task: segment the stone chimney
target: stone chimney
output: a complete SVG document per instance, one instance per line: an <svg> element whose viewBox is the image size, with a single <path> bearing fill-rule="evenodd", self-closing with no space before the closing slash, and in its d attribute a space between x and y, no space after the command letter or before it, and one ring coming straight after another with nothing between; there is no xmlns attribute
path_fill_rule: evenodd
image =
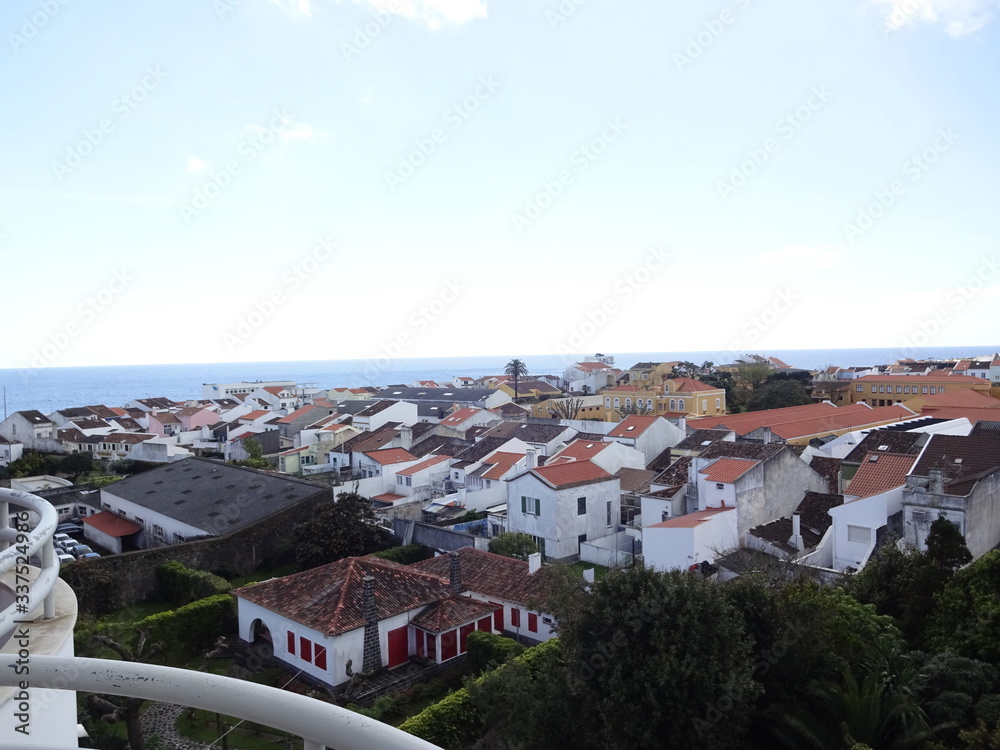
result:
<svg viewBox="0 0 1000 750"><path fill-rule="evenodd" d="M528 470L533 469L537 467L536 455L536 451L532 448L527 448L525 456L525 469Z"/></svg>
<svg viewBox="0 0 1000 750"><path fill-rule="evenodd" d="M403 424L399 428L399 440L400 444L399 447L408 451L412 448L412 428L408 425Z"/></svg>
<svg viewBox="0 0 1000 750"><path fill-rule="evenodd" d="M542 557L541 553L536 552L529 555L528 558L528 572L530 576L538 572L541 568Z"/></svg>
<svg viewBox="0 0 1000 750"><path fill-rule="evenodd" d="M928 477L928 491L935 494L944 494L944 472L940 469L930 469Z"/></svg>
<svg viewBox="0 0 1000 750"><path fill-rule="evenodd" d="M801 533L800 516L797 512L792 515L792 536L787 542L801 552L804 548L804 541Z"/></svg>
<svg viewBox="0 0 1000 750"><path fill-rule="evenodd" d="M462 593L465 589L462 582L461 571L461 566L458 551L451 551L449 558L449 588L453 594L458 595Z"/></svg>
<svg viewBox="0 0 1000 750"><path fill-rule="evenodd" d="M380 644L375 599L375 578L370 575L363 576L362 612L365 622L363 653L363 673L370 673L380 669L382 665Z"/></svg>

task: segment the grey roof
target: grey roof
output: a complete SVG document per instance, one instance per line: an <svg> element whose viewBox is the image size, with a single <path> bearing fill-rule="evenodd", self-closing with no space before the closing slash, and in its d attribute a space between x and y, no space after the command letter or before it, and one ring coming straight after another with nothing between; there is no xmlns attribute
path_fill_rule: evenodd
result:
<svg viewBox="0 0 1000 750"><path fill-rule="evenodd" d="M37 410L24 410L24 411L15 412L21 415L25 420L33 424L51 424L51 421L47 417Z"/></svg>
<svg viewBox="0 0 1000 750"><path fill-rule="evenodd" d="M918 455L929 437L927 433L922 433L876 429L868 433L842 460L846 463L860 463L868 452L883 452L907 455Z"/></svg>
<svg viewBox="0 0 1000 750"><path fill-rule="evenodd" d="M108 486L102 491L128 500L150 510L217 535L238 530L329 491L323 487L306 481L205 459L192 457L138 474Z"/></svg>
<svg viewBox="0 0 1000 750"><path fill-rule="evenodd" d="M466 403L482 402L494 395L496 391L484 388L433 388L407 387L395 388L391 387L374 394L373 399L390 399L410 401L438 401L452 404L457 402Z"/></svg>
<svg viewBox="0 0 1000 750"><path fill-rule="evenodd" d="M554 424L540 424L509 421L495 426L483 434L484 438L502 437L508 439L516 437L527 443L548 443L558 438L568 431L574 431L570 427L558 423Z"/></svg>
<svg viewBox="0 0 1000 750"><path fill-rule="evenodd" d="M470 447L458 453L453 457L460 461L466 461L473 462L481 460L493 452L497 450L509 441L511 437L484 437Z"/></svg>
<svg viewBox="0 0 1000 750"><path fill-rule="evenodd" d="M369 400L345 400L336 402L335 413L355 415L363 411L373 403Z"/></svg>
<svg viewBox="0 0 1000 750"><path fill-rule="evenodd" d="M385 399L386 400L371 401L367 401L367 406L356 414L360 416L373 416L389 408L398 402L397 400L393 400Z"/></svg>
<svg viewBox="0 0 1000 750"><path fill-rule="evenodd" d="M725 429L697 429L675 446L676 450L699 450L707 447L713 443L723 439L733 431Z"/></svg>

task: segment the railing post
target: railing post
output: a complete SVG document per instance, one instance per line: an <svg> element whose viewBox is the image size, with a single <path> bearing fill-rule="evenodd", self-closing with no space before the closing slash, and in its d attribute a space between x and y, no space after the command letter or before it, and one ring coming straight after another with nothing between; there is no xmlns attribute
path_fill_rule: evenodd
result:
<svg viewBox="0 0 1000 750"><path fill-rule="evenodd" d="M8 501L4 500L0 502L0 528L6 529L10 526L9 513L9 506ZM0 537L0 551L6 550L11 545L7 540Z"/></svg>
<svg viewBox="0 0 1000 750"><path fill-rule="evenodd" d="M56 563L56 559L54 551L54 544L51 534L45 544L42 551L42 568L46 569L54 567ZM55 618L55 586L46 596L44 602L43 613L44 619L49 620Z"/></svg>
<svg viewBox="0 0 1000 750"><path fill-rule="evenodd" d="M320 743L310 740L306 738L302 738L303 740L303 750L325 750L325 746Z"/></svg>

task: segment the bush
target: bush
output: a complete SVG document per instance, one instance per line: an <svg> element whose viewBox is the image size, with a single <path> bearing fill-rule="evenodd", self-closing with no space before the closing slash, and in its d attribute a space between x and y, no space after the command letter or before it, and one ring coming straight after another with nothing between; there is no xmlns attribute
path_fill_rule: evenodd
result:
<svg viewBox="0 0 1000 750"><path fill-rule="evenodd" d="M143 619L135 625L138 630L149 629L152 642L160 642L167 646L178 645L187 653L195 654L212 647L219 636L235 632L237 628L237 616L235 600L228 594L221 594L196 601L171 611L155 614Z"/></svg>
<svg viewBox="0 0 1000 750"><path fill-rule="evenodd" d="M469 634L467 643L468 649L468 663L474 675L478 675L496 668L524 652L525 648L509 638L482 631L475 631Z"/></svg>
<svg viewBox="0 0 1000 750"><path fill-rule="evenodd" d="M392 547L388 549L373 553L374 556L384 559L402 564L411 564L431 557L433 553L430 549L420 544L414 544Z"/></svg>
<svg viewBox="0 0 1000 750"><path fill-rule="evenodd" d="M469 693L465 688L461 688L402 723L399 728L402 730L448 750L456 750L471 745L480 734L483 722Z"/></svg>
<svg viewBox="0 0 1000 750"><path fill-rule="evenodd" d="M205 598L221 594L228 594L232 588L227 580L206 571L199 571L188 568L178 561L169 561L158 567L157 572L163 597L175 605L182 605Z"/></svg>

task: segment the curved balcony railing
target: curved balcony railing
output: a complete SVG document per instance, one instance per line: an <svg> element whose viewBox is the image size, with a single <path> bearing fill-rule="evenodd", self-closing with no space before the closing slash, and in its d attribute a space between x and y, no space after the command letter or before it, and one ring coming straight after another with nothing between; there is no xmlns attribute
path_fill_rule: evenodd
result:
<svg viewBox="0 0 1000 750"><path fill-rule="evenodd" d="M228 677L156 665L35 653L30 658L32 684L57 686L57 690L110 694L178 704L254 721L302 738L304 750L321 750L326 747L342 750L436 750L436 746L393 727L339 707L283 690ZM0 644L10 637L18 623L41 612L43 622L56 617L56 590L59 570L52 539L59 517L49 501L28 493L0 488L0 574L13 583L0 604L13 599L0 613ZM15 688L22 679L16 668L18 654L0 653L0 687ZM10 743L4 726L0 730L0 749L23 746ZM49 750L77 750L75 745L54 747ZM7 523L13 509L16 525ZM45 750L45 745L31 745L32 750Z"/></svg>

